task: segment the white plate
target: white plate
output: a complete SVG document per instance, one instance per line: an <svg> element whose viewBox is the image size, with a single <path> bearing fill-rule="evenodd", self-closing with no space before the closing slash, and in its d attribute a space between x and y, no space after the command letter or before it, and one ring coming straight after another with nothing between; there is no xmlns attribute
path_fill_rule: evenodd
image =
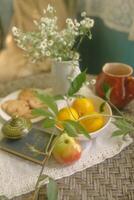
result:
<svg viewBox="0 0 134 200"><path fill-rule="evenodd" d="M7 101L9 100L13 100L17 99L19 94L22 90L18 90L16 91L12 93L11 93L4 98L0 101L0 105L2 104ZM0 108L0 116L6 121L10 120L11 118L11 116L6 113L1 107L1 105ZM45 92L49 94L50 94L52 90L50 89L46 89L44 90L32 88L33 89L38 91L41 92L45 93ZM30 120L32 121L30 122L35 123L42 120L44 117L37 117Z"/></svg>

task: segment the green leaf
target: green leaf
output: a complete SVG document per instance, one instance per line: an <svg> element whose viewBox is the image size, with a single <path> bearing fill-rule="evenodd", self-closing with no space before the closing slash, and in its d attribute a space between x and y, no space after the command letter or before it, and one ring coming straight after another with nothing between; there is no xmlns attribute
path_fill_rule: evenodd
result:
<svg viewBox="0 0 134 200"><path fill-rule="evenodd" d="M104 112L104 107L105 109L106 102L104 102L100 105L99 110L100 113Z"/></svg>
<svg viewBox="0 0 134 200"><path fill-rule="evenodd" d="M47 196L48 200L58 200L58 187L56 181L52 180L54 179L49 179L49 183L47 185Z"/></svg>
<svg viewBox="0 0 134 200"><path fill-rule="evenodd" d="M106 83L104 83L102 87L103 89L103 93L104 91L105 97L106 99L110 99L110 97L112 89L110 85Z"/></svg>
<svg viewBox="0 0 134 200"><path fill-rule="evenodd" d="M124 132L121 130L117 130L113 132L112 135L113 137L118 136L124 135Z"/></svg>
<svg viewBox="0 0 134 200"><path fill-rule="evenodd" d="M52 119L46 118L43 123L43 127L46 128L53 128L55 125L55 119Z"/></svg>
<svg viewBox="0 0 134 200"><path fill-rule="evenodd" d="M49 111L43 110L45 109L38 108L37 109L33 109L32 112L33 115L39 116L50 117L54 117L53 113Z"/></svg>
<svg viewBox="0 0 134 200"><path fill-rule="evenodd" d="M62 95L55 95L54 98L56 100L64 100L64 96Z"/></svg>
<svg viewBox="0 0 134 200"><path fill-rule="evenodd" d="M64 128L65 132L67 132L68 135L72 137L77 137L78 135L77 131L74 125L73 125L69 122L66 120L67 121L63 121L62 124Z"/></svg>
<svg viewBox="0 0 134 200"><path fill-rule="evenodd" d="M86 80L86 72L84 71L85 72L81 72L71 83L71 85L68 91L68 95L71 96L75 94L77 92L78 92L82 85Z"/></svg>
<svg viewBox="0 0 134 200"><path fill-rule="evenodd" d="M115 119L117 120L113 121L113 124L120 129L126 131L126 130L131 131L129 130L134 130L134 127L129 123L125 120L123 119Z"/></svg>
<svg viewBox="0 0 134 200"><path fill-rule="evenodd" d="M58 111L58 108L56 102L55 104L55 99L51 96L47 95L43 94L45 95L41 94L38 93L37 96L40 100L44 103L57 115Z"/></svg>
<svg viewBox="0 0 134 200"><path fill-rule="evenodd" d="M90 136L88 132L79 122L71 120L65 120L72 125L73 127L74 125L75 130L76 128L77 134L80 134L81 134L88 138L90 138ZM78 135L77 135L77 136L78 136Z"/></svg>

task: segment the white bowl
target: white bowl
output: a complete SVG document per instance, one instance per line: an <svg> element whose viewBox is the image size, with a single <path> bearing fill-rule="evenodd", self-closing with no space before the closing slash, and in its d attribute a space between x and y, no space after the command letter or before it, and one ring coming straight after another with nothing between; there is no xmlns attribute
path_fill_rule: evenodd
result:
<svg viewBox="0 0 134 200"><path fill-rule="evenodd" d="M108 127L111 121L111 117L104 117L105 122L103 127L96 131L92 132L91 132L88 134L92 137L90 138L95 138L101 136L105 131L106 127ZM100 110L100 106L104 101L103 99L97 96L94 95L87 98L91 99L91 102L92 100L95 107L95 111L97 112L101 112L98 110ZM101 113L105 115L110 115L110 116L112 115L112 111L110 106L107 102L104 107L104 112ZM64 107L67 107L67 102L64 100L59 100L58 99L57 104L59 110ZM80 140L86 140L89 138L87 138L83 135L79 135L78 138ZM68 101L68 105L69 103L70 107L75 98L71 98Z"/></svg>

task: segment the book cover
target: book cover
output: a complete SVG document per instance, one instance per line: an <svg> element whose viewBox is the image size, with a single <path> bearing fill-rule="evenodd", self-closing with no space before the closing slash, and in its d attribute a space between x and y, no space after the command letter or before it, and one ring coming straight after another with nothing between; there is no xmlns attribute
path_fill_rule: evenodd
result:
<svg viewBox="0 0 134 200"><path fill-rule="evenodd" d="M30 147L34 146L34 148L41 152L45 152L45 149L50 139L51 134L40 130L38 130L33 128L26 136L20 139L13 140L5 138L2 138L0 141L0 149L1 149L8 152L20 157L34 162L42 165L45 158L45 155L42 155L36 152L33 152Z"/></svg>

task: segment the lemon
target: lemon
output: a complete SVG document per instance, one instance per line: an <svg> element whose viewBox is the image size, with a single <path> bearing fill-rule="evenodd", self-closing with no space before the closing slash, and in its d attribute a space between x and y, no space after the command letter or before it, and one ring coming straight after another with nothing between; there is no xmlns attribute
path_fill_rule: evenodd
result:
<svg viewBox="0 0 134 200"><path fill-rule="evenodd" d="M57 118L59 121L70 120L77 120L79 117L77 112L74 108L70 107L65 107L61 109L58 113Z"/></svg>
<svg viewBox="0 0 134 200"><path fill-rule="evenodd" d="M87 131L92 132L99 130L102 126L103 128L104 123L104 119L102 115L96 112L93 112L89 114L93 117L91 117L83 119L80 120L80 123ZM93 115L95 116L92 116Z"/></svg>
<svg viewBox="0 0 134 200"><path fill-rule="evenodd" d="M87 98L78 98L76 99L75 99L72 105L72 106L78 113L79 117L83 116L84 115L91 114L89 113L94 112L95 109L93 104L91 100Z"/></svg>

